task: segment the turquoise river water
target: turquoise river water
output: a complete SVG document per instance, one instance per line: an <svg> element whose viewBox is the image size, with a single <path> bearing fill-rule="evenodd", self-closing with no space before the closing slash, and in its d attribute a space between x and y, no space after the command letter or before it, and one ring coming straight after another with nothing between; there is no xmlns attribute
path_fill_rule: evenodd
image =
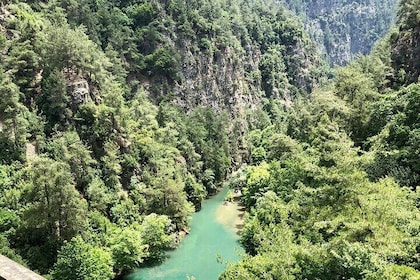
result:
<svg viewBox="0 0 420 280"><path fill-rule="evenodd" d="M235 231L235 224L223 222L223 216L231 215L233 213L224 213L225 209L223 205L223 201L227 192L227 187L220 192L203 203L202 209L198 212L193 214L190 232L181 243L178 248L168 253L168 259L160 265L149 268L143 268L133 272L124 278L124 280L152 280L156 279L175 280L184 280L188 279L203 280L216 280L226 266L225 262L234 262L240 259L239 255L242 251L238 242L238 237Z"/></svg>

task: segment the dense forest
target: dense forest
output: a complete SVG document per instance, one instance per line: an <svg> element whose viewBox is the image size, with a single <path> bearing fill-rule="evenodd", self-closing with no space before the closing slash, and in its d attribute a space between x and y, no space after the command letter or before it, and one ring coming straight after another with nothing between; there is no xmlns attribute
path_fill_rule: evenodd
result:
<svg viewBox="0 0 420 280"><path fill-rule="evenodd" d="M88 1L39 1L2 3L0 17L1 30L0 169L0 219L1 223L0 252L53 279L110 279L142 265L162 260L165 250L176 247L193 211L199 209L203 199L217 190L230 171L249 158L245 134L257 108L270 99L277 100L273 106L277 110L290 105L292 98L310 90L321 76L320 65L313 46L303 32L301 25L283 7L257 1Z"/></svg>
<svg viewBox="0 0 420 280"><path fill-rule="evenodd" d="M334 69L334 77L329 84L314 91L309 98L298 98L292 107L280 121L269 121L264 125L250 131L248 135L251 146L251 165L230 181L231 187L241 187L243 191L242 199L249 212L240 240L247 253L239 264L231 264L220 279L420 279L419 244L420 220L418 187L419 183L419 140L420 94L418 65L419 1L401 1L398 12L397 27L378 43L370 55L358 57L346 67Z"/></svg>
<svg viewBox="0 0 420 280"><path fill-rule="evenodd" d="M176 247L187 229L191 213L199 210L203 199L216 192L224 182L242 192L242 202L248 211L239 241L246 251L239 263L229 265L220 279L420 279L420 220L418 186L420 182L419 150L420 146L420 91L419 78L420 0L402 0L399 5L395 27L377 43L370 55L359 55L346 66L331 70L304 28L305 19L298 18L278 1L242 0L185 0L80 1L55 0L51 1L0 1L0 253L9 257L52 279L112 279L138 267L163 260L166 250ZM382 30L390 18L378 13L371 30Z"/></svg>

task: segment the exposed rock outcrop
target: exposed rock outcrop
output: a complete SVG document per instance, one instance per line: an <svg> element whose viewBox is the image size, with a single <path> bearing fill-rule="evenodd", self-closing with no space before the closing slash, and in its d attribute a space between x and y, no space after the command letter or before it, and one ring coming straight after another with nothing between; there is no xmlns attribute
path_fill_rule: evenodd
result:
<svg viewBox="0 0 420 280"><path fill-rule="evenodd" d="M233 117L243 117L247 109L259 107L267 99L277 99L286 107L290 106L295 96L309 92L316 84L321 63L314 44L310 40L298 19L277 2L231 1L206 2L182 1L157 1L149 8L154 11L148 21L142 22L134 31L143 36L138 38L137 47L142 56L138 58L127 57L125 61L129 71L127 81L143 88L156 103L169 101L179 106L186 112L202 106L218 111L226 111Z"/></svg>
<svg viewBox="0 0 420 280"><path fill-rule="evenodd" d="M405 1L400 8L398 20L398 32L392 33L391 40L392 50L391 55L393 67L395 70L395 82L399 84L407 84L419 82L420 70L420 18L419 1L415 1L417 5L414 4L409 1Z"/></svg>
<svg viewBox="0 0 420 280"><path fill-rule="evenodd" d="M254 106L260 103L260 99L263 94L262 90L258 86L251 83L247 80L245 68L258 69L261 54L259 50L254 50L250 47L247 53L239 53L231 47L227 47L217 53L207 53L200 51L195 51L191 49L191 43L183 40L180 45L180 51L182 55L183 65L182 73L184 77L181 82L174 87L176 102L186 110L200 106L210 107L218 111L223 109L227 109L234 115L240 114L246 106ZM242 63L246 60L246 64Z"/></svg>
<svg viewBox="0 0 420 280"><path fill-rule="evenodd" d="M307 0L283 0L290 9L295 11L304 21L305 27L312 37L317 43L319 50L325 54L331 65L344 65L355 55L359 53L366 54L370 52L376 41L384 36L389 29L395 17L396 11L397 0L367 0L348 1L328 0L321 0L317 1Z"/></svg>

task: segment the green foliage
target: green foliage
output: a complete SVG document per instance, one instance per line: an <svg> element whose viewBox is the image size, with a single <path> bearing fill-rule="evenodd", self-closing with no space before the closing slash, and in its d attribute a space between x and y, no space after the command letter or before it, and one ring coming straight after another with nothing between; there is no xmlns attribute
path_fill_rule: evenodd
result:
<svg viewBox="0 0 420 280"><path fill-rule="evenodd" d="M151 3L144 3L135 5L127 7L127 10L130 17L134 19L136 27L137 26L145 26L149 24L157 15L158 10L155 10Z"/></svg>
<svg viewBox="0 0 420 280"><path fill-rule="evenodd" d="M99 50L97 45L91 41L85 33L85 29L81 27L73 29L67 24L53 24L47 25L43 33L41 49L41 54L47 71L51 71L54 69L61 71L63 70L71 72L72 71L80 71L94 81L103 82L105 72L105 68L109 66L109 62L103 53Z"/></svg>
<svg viewBox="0 0 420 280"><path fill-rule="evenodd" d="M214 192L215 188L215 184L219 184L226 177L229 167L229 141L227 136L228 130L227 126L228 124L227 116L223 114L219 116L209 109L200 108L196 110L188 121L187 133L196 150L200 152L203 163L202 172L204 170L202 180L204 185L209 193Z"/></svg>
<svg viewBox="0 0 420 280"><path fill-rule="evenodd" d="M333 126L320 123L309 148L295 150L299 155L282 158L269 164L263 163L248 168L246 185L242 187L244 204L250 209L250 214L246 219L240 241L250 256L246 257L238 264L229 266L220 279L270 279L274 278L289 279L330 279L336 277L348 279L380 279L391 266L403 264L410 266L416 262L413 244L417 243L416 233L418 229L417 217L420 213L416 207L415 194L407 189L403 189L390 178L381 180L376 183L369 182L366 174L360 168L361 159L346 136L337 132ZM284 261L273 263L272 259Z"/></svg>
<svg viewBox="0 0 420 280"><path fill-rule="evenodd" d="M51 142L47 144L47 150L50 156L55 159L66 163L70 166L70 170L75 181L77 189L82 192L85 192L87 186L91 183L94 172L93 168L96 162L91 156L89 149L83 143L76 132L70 132L58 133L51 138Z"/></svg>
<svg viewBox="0 0 420 280"><path fill-rule="evenodd" d="M11 247L6 237L2 235L0 235L0 254L5 256L11 259L20 264L25 265L24 261L23 260L20 255L17 254L16 251L10 248Z"/></svg>
<svg viewBox="0 0 420 280"><path fill-rule="evenodd" d="M79 194L75 188L68 165L61 162L57 162L47 158L40 158L34 161L27 171L30 177L32 185L27 190L28 199L32 201L31 207L26 210L24 215L24 219L29 228L37 229L45 227L52 236L56 236L60 240L69 240L84 228L86 209L86 201L80 198Z"/></svg>
<svg viewBox="0 0 420 280"><path fill-rule="evenodd" d="M64 163L55 161L51 159L39 157L31 165L27 167L28 181L27 187L25 188L24 199L31 202L24 210L22 216L22 222L17 232L18 240L21 248L31 248L20 253L33 265L38 265L40 270L46 271L50 265L54 263L54 253L62 244L64 240L69 240L84 230L86 224L87 202L80 195L76 189L68 166ZM49 251L51 255L40 258L39 254L44 250Z"/></svg>
<svg viewBox="0 0 420 280"><path fill-rule="evenodd" d="M110 217L113 222L122 227L125 227L131 224L132 224L140 219L139 212L139 207L130 199L121 199L121 201L120 201L113 206L110 210Z"/></svg>
<svg viewBox="0 0 420 280"><path fill-rule="evenodd" d="M267 146L270 152L267 157L272 160L277 159L284 159L300 151L301 147L298 142L287 135L283 134L278 134L276 133L269 137L266 141L268 141Z"/></svg>
<svg viewBox="0 0 420 280"><path fill-rule="evenodd" d="M263 161L266 157L266 153L264 148L262 147L257 147L259 148L255 148L251 153L251 161L253 164L257 164Z"/></svg>
<svg viewBox="0 0 420 280"><path fill-rule="evenodd" d="M45 75L45 77L43 80L43 87L46 93L44 97L48 102L43 103L42 109L48 113L48 117L52 126L57 123L59 123L64 126L69 120L72 116L72 112L69 108L71 99L68 95L66 89L65 78L63 74L58 70L53 70L49 75Z"/></svg>
<svg viewBox="0 0 420 280"><path fill-rule="evenodd" d="M151 54L145 57L145 62L150 75L163 75L172 80L178 80L178 74L180 67L180 56L172 49L163 48L159 48Z"/></svg>
<svg viewBox="0 0 420 280"><path fill-rule="evenodd" d="M264 54L261 60L259 68L261 72L262 80L262 87L266 93L267 96L270 97L270 95L281 96L285 93L283 91L287 90L287 85L288 81L285 75L285 65L283 60L281 51L277 49L271 48Z"/></svg>
<svg viewBox="0 0 420 280"><path fill-rule="evenodd" d="M388 268L387 268L384 274L384 276L388 279L393 279L391 280L397 279L412 280L416 279L420 276L419 272L412 268L405 266L395 265Z"/></svg>
<svg viewBox="0 0 420 280"><path fill-rule="evenodd" d="M94 177L90 183L89 184L86 190L86 196L89 202L89 209L92 210L96 210L100 212L105 213L111 203L111 202L113 198L112 192L109 191L102 180L98 177Z"/></svg>
<svg viewBox="0 0 420 280"><path fill-rule="evenodd" d="M340 98L347 102L352 111L348 122L351 127L350 128L353 133L352 138L357 144L361 144L363 140L369 138L367 134L369 130L367 126L369 121L372 103L380 96L375 90L372 79L364 75L361 70L353 70L353 67L349 66L336 72L335 85L335 91Z"/></svg>
<svg viewBox="0 0 420 280"><path fill-rule="evenodd" d="M386 175L394 177L400 184L415 188L419 183L419 178L417 174L419 167L415 156L418 150L418 112L419 84L413 84L403 88L396 94L383 99L376 106L374 113L382 117L382 119L376 118L374 125L378 125L381 129L376 137L372 139L373 145L371 150L374 158L367 169L370 175L375 178L379 178Z"/></svg>
<svg viewBox="0 0 420 280"><path fill-rule="evenodd" d="M419 226L417 220L420 213L417 206L418 195L404 186L415 188L418 184L417 165L414 159L417 154L418 84L413 84L394 92L391 88L389 50L384 42L373 54L367 57L362 56L348 66L337 70L332 84L315 92L309 100L298 99L285 117L264 130L256 128L247 134L255 159L246 170L246 181L239 185L242 191L242 201L249 211L239 240L247 253L238 264L230 264L220 279L413 279L418 277L417 253L418 235ZM265 150L265 161L259 162L257 152Z"/></svg>
<svg viewBox="0 0 420 280"><path fill-rule="evenodd" d="M65 242L59 253L57 262L54 266L51 274L52 274L53 279L96 279L107 280L113 278L114 274L112 266L114 264L110 253L100 248L96 248L91 245L86 243L79 235L67 242Z"/></svg>
<svg viewBox="0 0 420 280"><path fill-rule="evenodd" d="M270 175L269 171L269 167L267 163L263 162L259 166L251 167L247 170L247 180L246 186L243 190L243 198L244 204L248 207L255 204L258 198L267 190L268 184L268 180Z"/></svg>
<svg viewBox="0 0 420 280"><path fill-rule="evenodd" d="M148 256L147 245L143 245L141 233L135 228L126 228L114 232L111 238L110 242L111 244L112 258L114 262L114 269L120 273L123 272L127 272L139 266L144 260L144 258Z"/></svg>
<svg viewBox="0 0 420 280"><path fill-rule="evenodd" d="M372 257L369 247L364 246L361 244L350 244L346 242L342 244L334 244L329 252L325 250L316 251L315 247L312 251L305 251L297 256L297 262L301 268L300 274L298 279L306 279L310 278L317 279L328 279L332 276L347 279L369 279L370 275L375 274L380 266Z"/></svg>
<svg viewBox="0 0 420 280"><path fill-rule="evenodd" d="M165 250L169 249L173 245L174 237L171 233L172 229L171 226L171 222L169 218L165 216L159 216L155 214L151 214L145 217L141 225L140 232L143 237L143 242L148 245L148 257L153 261L157 260L161 261L163 259Z"/></svg>
<svg viewBox="0 0 420 280"><path fill-rule="evenodd" d="M13 82L11 78L6 74L0 66L0 93L1 97L0 106L0 120L1 124L0 135L0 144L1 148L0 157L0 162L9 164L15 160L21 160L23 157L23 153L27 135L27 119L24 117L27 112L27 108L22 105L19 101L20 93L17 86Z"/></svg>
<svg viewBox="0 0 420 280"><path fill-rule="evenodd" d="M240 190L248 212L240 240L247 253L239 264L231 264L220 279L417 279L419 234L417 195L399 185L418 186L419 120L419 85L407 86L396 93L389 89L416 77L407 60L412 50L403 50L401 59L390 54L396 43L406 42L416 27L416 11L403 0L402 7L411 13L400 18L402 34L393 34L378 45L372 56L361 56L347 67L338 69L331 84L308 95L324 71L300 22L275 1L79 1L57 0L41 4L36 1L2 5L0 31L0 252L56 279L109 279L150 262L164 260L166 250L174 247L177 232L188 228L189 217L207 195L216 192L232 170L245 162L253 165L233 175L229 182L231 189ZM35 144L35 154L26 153L28 144ZM294 8L303 9L303 2L295 1ZM328 26L331 20L319 19ZM83 89L74 85L82 81ZM327 41L334 42L333 33Z"/></svg>
<svg viewBox="0 0 420 280"><path fill-rule="evenodd" d="M184 189L187 195L187 199L195 206L196 210L200 210L202 200L206 197L207 193L206 190L202 184L197 183L192 175L191 175L187 177L185 181L185 185Z"/></svg>

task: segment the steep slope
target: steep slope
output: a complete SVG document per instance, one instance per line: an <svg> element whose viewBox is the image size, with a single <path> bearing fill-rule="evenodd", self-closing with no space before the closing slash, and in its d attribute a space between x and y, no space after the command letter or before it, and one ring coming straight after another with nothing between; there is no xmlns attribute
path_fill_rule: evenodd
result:
<svg viewBox="0 0 420 280"><path fill-rule="evenodd" d="M326 57L331 65L344 65L352 59L358 53L365 54L369 53L377 40L384 36L389 29L395 17L397 0L342 1L332 0L325 0L319 1L305 0L295 1L283 0L290 9L294 11L304 19L306 29L310 34L311 38L316 42L321 52L326 53Z"/></svg>
<svg viewBox="0 0 420 280"><path fill-rule="evenodd" d="M394 33L391 39L392 43L392 56L393 66L395 70L396 81L400 83L407 84L417 82L420 74L420 69L418 66L420 62L420 22L419 17L420 5L420 1L414 0L409 0L405 1L401 1L401 8L398 13L398 32Z"/></svg>
<svg viewBox="0 0 420 280"><path fill-rule="evenodd" d="M100 24L102 32L94 28L88 28L87 33L105 49L111 48L124 55L130 80L143 80L156 100L171 100L187 110L202 105L219 110L227 109L235 115L251 104L259 104L262 98L278 98L288 105L294 95L305 92L311 89L319 76L316 69L320 65L314 49L297 21L279 5L271 1L210 1L197 0L193 1L127 1L122 3L105 1L99 5L93 5L85 0L69 6L64 0L60 5L67 10L69 21L77 25L82 24L89 27L89 17L76 14L85 10L95 18L104 17L104 10L108 12ZM125 17L126 21L109 24L111 18L118 17ZM123 34L114 34L116 29L124 30ZM122 46L121 39L125 42Z"/></svg>
<svg viewBox="0 0 420 280"><path fill-rule="evenodd" d="M401 1L397 29L379 42L371 54L359 57L346 66L336 69L331 84L318 90L307 99L297 101L284 118L263 129L256 129L249 134L252 155L251 166L247 167L243 175L232 179L231 186L242 190L242 201L249 211L241 237L241 242L248 254L239 262L230 266L219 279L415 279L420 279L419 254L420 211L418 203L419 199L420 167L418 163L420 131L419 123L420 99L418 48L419 1Z"/></svg>
<svg viewBox="0 0 420 280"><path fill-rule="evenodd" d="M187 230L189 217L207 195L215 192L232 169L249 158L245 135L247 127L262 125L265 119L259 119L262 105L270 107L273 114L280 117L283 107L289 107L295 97L308 94L321 76L322 68L314 47L295 18L275 2L218 0L172 1L119 1L73 0L0 3L0 252L56 279L109 279L148 262L161 261L166 249L175 247L183 230Z"/></svg>

